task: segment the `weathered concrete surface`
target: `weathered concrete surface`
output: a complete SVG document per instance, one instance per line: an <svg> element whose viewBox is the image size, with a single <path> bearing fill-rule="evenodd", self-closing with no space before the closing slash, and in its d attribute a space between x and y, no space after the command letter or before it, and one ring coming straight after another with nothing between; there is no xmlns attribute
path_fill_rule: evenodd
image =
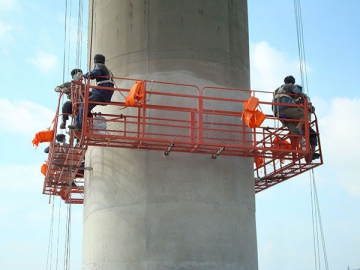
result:
<svg viewBox="0 0 360 270"><path fill-rule="evenodd" d="M221 156L214 161L208 155L173 153L164 159L162 152L101 148L89 148L86 159L87 165L94 169L86 175L84 213L83 269L125 269L136 270L149 269L153 270L172 269L241 269L252 270L257 269L257 257L253 171L253 159ZM247 11L246 0L221 1L215 0L160 0L134 1L96 0L90 1L89 26L89 59L99 52L107 57L106 63L116 76L192 84L200 86L214 85L249 88L249 65ZM96 110L109 110L105 107ZM230 103L228 108L235 109Z"/></svg>

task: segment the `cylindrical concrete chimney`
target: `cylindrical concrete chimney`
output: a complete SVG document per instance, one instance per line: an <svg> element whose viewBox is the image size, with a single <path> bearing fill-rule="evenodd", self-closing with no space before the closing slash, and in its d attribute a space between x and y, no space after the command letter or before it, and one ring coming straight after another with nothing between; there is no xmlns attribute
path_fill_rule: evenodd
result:
<svg viewBox="0 0 360 270"><path fill-rule="evenodd" d="M241 269L252 270L257 269L257 258L253 158L219 156L215 161L209 155L173 152L166 158L159 151L140 151L116 148L89 147L85 162L94 169L85 178L83 269L127 269L136 270L189 269L206 270L213 269L230 270ZM89 69L95 54L100 53L106 56L106 64L115 76L199 85L250 88L247 0L231 0L227 1L213 0L89 0ZM229 103L228 109L240 109ZM105 111L111 108L101 107L96 111ZM114 94L113 100L124 98Z"/></svg>

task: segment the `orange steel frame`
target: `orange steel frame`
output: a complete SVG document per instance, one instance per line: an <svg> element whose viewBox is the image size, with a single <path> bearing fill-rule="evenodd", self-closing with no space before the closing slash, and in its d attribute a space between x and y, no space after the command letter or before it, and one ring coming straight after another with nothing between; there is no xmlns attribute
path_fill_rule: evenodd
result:
<svg viewBox="0 0 360 270"><path fill-rule="evenodd" d="M135 106L125 106L125 102L112 102L98 104L106 106L106 111L111 113L100 113L93 112L93 117L89 117L84 113L82 134L70 130L70 146L61 169L54 169L54 164L56 149L52 141L48 162L48 171L45 178L44 187L44 194L59 195L68 203L83 203L83 179L77 181L81 187L71 187L71 182L75 177L88 146L94 146L163 151L164 156L178 152L209 155L209 162L214 162L218 156L249 157L263 160L261 164L254 166L254 184L256 193L323 164L322 157L315 161L310 161L306 158L310 150L309 140L306 140L306 150L299 147L300 136L290 135L287 128L280 127L279 120L272 115L271 108L275 103L270 102L273 98L273 92L253 91L245 89L217 87L205 87L201 89L193 85L144 80L146 88L144 102ZM72 100L83 100L84 111L87 112L89 92L92 88L107 90L115 90L114 95L126 97L129 93L132 86L137 80L133 79L114 77L116 87L112 89L106 87L92 86L88 82L83 86L86 91L73 91ZM248 100L252 95L260 99L259 106L266 115L266 119L260 127L248 128L241 118L244 103ZM309 138L309 126L315 130L318 141L316 152L321 154L320 138L316 115L312 114L314 119L305 125L305 138ZM291 144L291 148L283 148L273 142L275 137L281 138ZM305 120L309 118L307 101L302 105L293 105L304 108L305 113ZM73 102L74 114L83 102ZM79 82L72 84L73 89L80 89ZM56 116L60 116L59 111L60 101Z"/></svg>

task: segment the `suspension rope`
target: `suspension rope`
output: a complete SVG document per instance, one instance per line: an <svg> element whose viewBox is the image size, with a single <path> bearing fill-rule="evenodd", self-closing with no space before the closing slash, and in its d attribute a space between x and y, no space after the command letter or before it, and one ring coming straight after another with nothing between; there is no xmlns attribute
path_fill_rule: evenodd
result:
<svg viewBox="0 0 360 270"><path fill-rule="evenodd" d="M58 224L58 228L57 241L57 245L56 262L56 269L58 268L58 264L59 250L59 244L60 232L61 216L61 201L59 198L59 208L58 219L59 217Z"/></svg>
<svg viewBox="0 0 360 270"><path fill-rule="evenodd" d="M79 0L78 11L78 18L77 35L77 39L76 58L76 65L79 69L81 67L82 51L82 41L83 23L83 1L81 0Z"/></svg>
<svg viewBox="0 0 360 270"><path fill-rule="evenodd" d="M65 81L66 71L66 64L67 50L66 50L68 27L67 21L68 17L68 4L67 0L65 0L65 4L64 23L64 36L63 47L64 45L63 52L63 63L62 78L63 82ZM52 241L53 237L54 217L54 213L55 199L53 199L52 204L52 212L50 226L49 240L48 247L48 251L46 269L51 269L52 265L52 257L53 243ZM60 202L59 213L58 232L57 241L56 262L56 268L57 270L59 251L58 253L59 239L60 215L61 203L61 199ZM64 97L62 97L62 105L64 102Z"/></svg>
<svg viewBox="0 0 360 270"><path fill-rule="evenodd" d="M69 72L70 68L69 64L70 65L71 48L71 36L72 26L71 28L72 20L71 12L72 8L71 6L72 1L70 1L69 9L69 13L68 20L69 18L68 31L68 44L67 65L67 75Z"/></svg>
<svg viewBox="0 0 360 270"><path fill-rule="evenodd" d="M309 96L309 90L307 76L306 62L305 49L303 31L302 18L300 0L294 0L294 6L296 22L297 38L298 46L299 62L300 66L301 84L305 87L305 91Z"/></svg>
<svg viewBox="0 0 360 270"><path fill-rule="evenodd" d="M65 242L64 261L64 269L66 270L70 269L70 261L71 255L70 250L71 244L70 246L71 238L71 203L69 203L67 207L67 221L65 237L66 241Z"/></svg>
<svg viewBox="0 0 360 270"><path fill-rule="evenodd" d="M65 82L70 69L69 65L74 62L69 60L71 56L70 53L72 44L74 44L71 40L71 1L68 5L68 0L65 0L64 32L63 53L63 68L62 72L63 82ZM72 183L73 179L70 173L69 180L69 197L70 203L68 204L66 222L65 248L64 255L64 269L70 269L70 239L71 233L71 195ZM78 22L76 50L76 55L75 60L77 68L81 68L82 45L83 5L83 0L79 0L78 5ZM51 270L53 262L53 251L54 217L55 200L52 201L52 211L49 238L47 259L46 268ZM58 269L59 257L60 230L61 220L61 206L62 200L60 197L59 200L58 230L57 241L55 268ZM73 164L74 160L74 153L71 152L68 160ZM64 96L63 94L62 106L64 102Z"/></svg>
<svg viewBox="0 0 360 270"><path fill-rule="evenodd" d="M65 12L64 19L65 23L64 32L64 42L63 46L64 44L63 59L63 83L65 80L65 71L66 55L66 48L67 32L67 0L65 2Z"/></svg>
<svg viewBox="0 0 360 270"><path fill-rule="evenodd" d="M53 231L54 213L54 202L55 200L53 198L52 203L52 210L51 214L50 229L49 236L48 249L47 260L46 269L51 269L52 251L52 245Z"/></svg>
<svg viewBox="0 0 360 270"><path fill-rule="evenodd" d="M320 252L319 251L319 244L318 234L319 236L318 229L318 223L314 221L316 221L316 210L314 196L314 190L313 185L314 187L315 182L310 179L310 183L311 203L312 223L313 237L313 241L314 257L315 269L319 269L320 258L319 257Z"/></svg>
<svg viewBox="0 0 360 270"><path fill-rule="evenodd" d="M328 264L326 248L325 241L322 224L321 215L316 185L314 172L312 168L310 173L311 175L311 200L313 211L312 209L313 217L313 230L315 234L316 232L316 240L314 236L315 265L316 269L321 269L320 262L320 242L321 239L321 246L323 254L325 266L325 269L329 269ZM320 241L319 239L319 233L321 237Z"/></svg>
<svg viewBox="0 0 360 270"><path fill-rule="evenodd" d="M91 9L91 27L89 40L90 40L89 57L88 62L89 68L90 68L92 56L92 52L93 38L94 19L94 8L95 10L94 4L94 0L92 0Z"/></svg>
<svg viewBox="0 0 360 270"><path fill-rule="evenodd" d="M67 38L67 30L68 26L67 22L68 14L68 4L67 0L65 0L65 5L64 22L64 33L63 50L63 68L62 81L64 84L67 71L66 70L66 60L67 52L66 48ZM61 100L61 106L63 106L64 102L64 94Z"/></svg>
<svg viewBox="0 0 360 270"><path fill-rule="evenodd" d="M71 209L72 191L74 178L73 177L73 173L70 173L68 182L70 187L67 187L68 195L68 199L69 201L67 206L66 229L65 237L64 258L64 269L70 269L71 249ZM82 51L82 47L83 13L83 0L79 0L78 5L78 15L77 36L76 49L75 64L76 68L81 68ZM70 164L74 165L75 158L74 155L74 151L71 151L70 147L66 150L71 152L68 152ZM69 140L69 147L71 142ZM69 48L70 46L70 40L69 42Z"/></svg>
<svg viewBox="0 0 360 270"><path fill-rule="evenodd" d="M320 256L320 240L321 242L325 265L325 268L328 269L328 263L326 251L325 240L322 224L319 202L317 194L315 179L313 168L310 173L310 186L312 214L313 238L314 251L315 269L321 269ZM300 66L301 80L301 84L305 87L305 91L309 96L309 90L307 76L306 61L304 41L302 19L300 0L294 0L294 6L295 16L297 35L298 49ZM318 238L320 234L321 239Z"/></svg>

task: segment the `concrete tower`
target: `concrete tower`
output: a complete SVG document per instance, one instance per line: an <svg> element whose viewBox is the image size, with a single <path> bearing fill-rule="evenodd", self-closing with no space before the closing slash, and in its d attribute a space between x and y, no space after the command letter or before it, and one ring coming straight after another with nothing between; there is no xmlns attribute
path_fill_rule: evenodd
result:
<svg viewBox="0 0 360 270"><path fill-rule="evenodd" d="M87 174L85 181L83 263L83 269L129 269L133 270L192 269L203 270L216 269L227 270L244 269L252 270L257 269L257 256L253 167L253 158L229 157L221 156L213 161L208 155L196 154L174 153L165 158L158 151L136 151L127 149L90 147L86 157L87 166L93 167L93 171ZM219 86L249 88L249 64L247 0L105 0L89 0L89 58L92 62L93 55L100 53L106 55L106 64L115 76L192 84L199 86ZM124 101L122 97L114 95L113 99ZM228 109L242 110L230 104ZM105 106L96 110L108 110Z"/></svg>

